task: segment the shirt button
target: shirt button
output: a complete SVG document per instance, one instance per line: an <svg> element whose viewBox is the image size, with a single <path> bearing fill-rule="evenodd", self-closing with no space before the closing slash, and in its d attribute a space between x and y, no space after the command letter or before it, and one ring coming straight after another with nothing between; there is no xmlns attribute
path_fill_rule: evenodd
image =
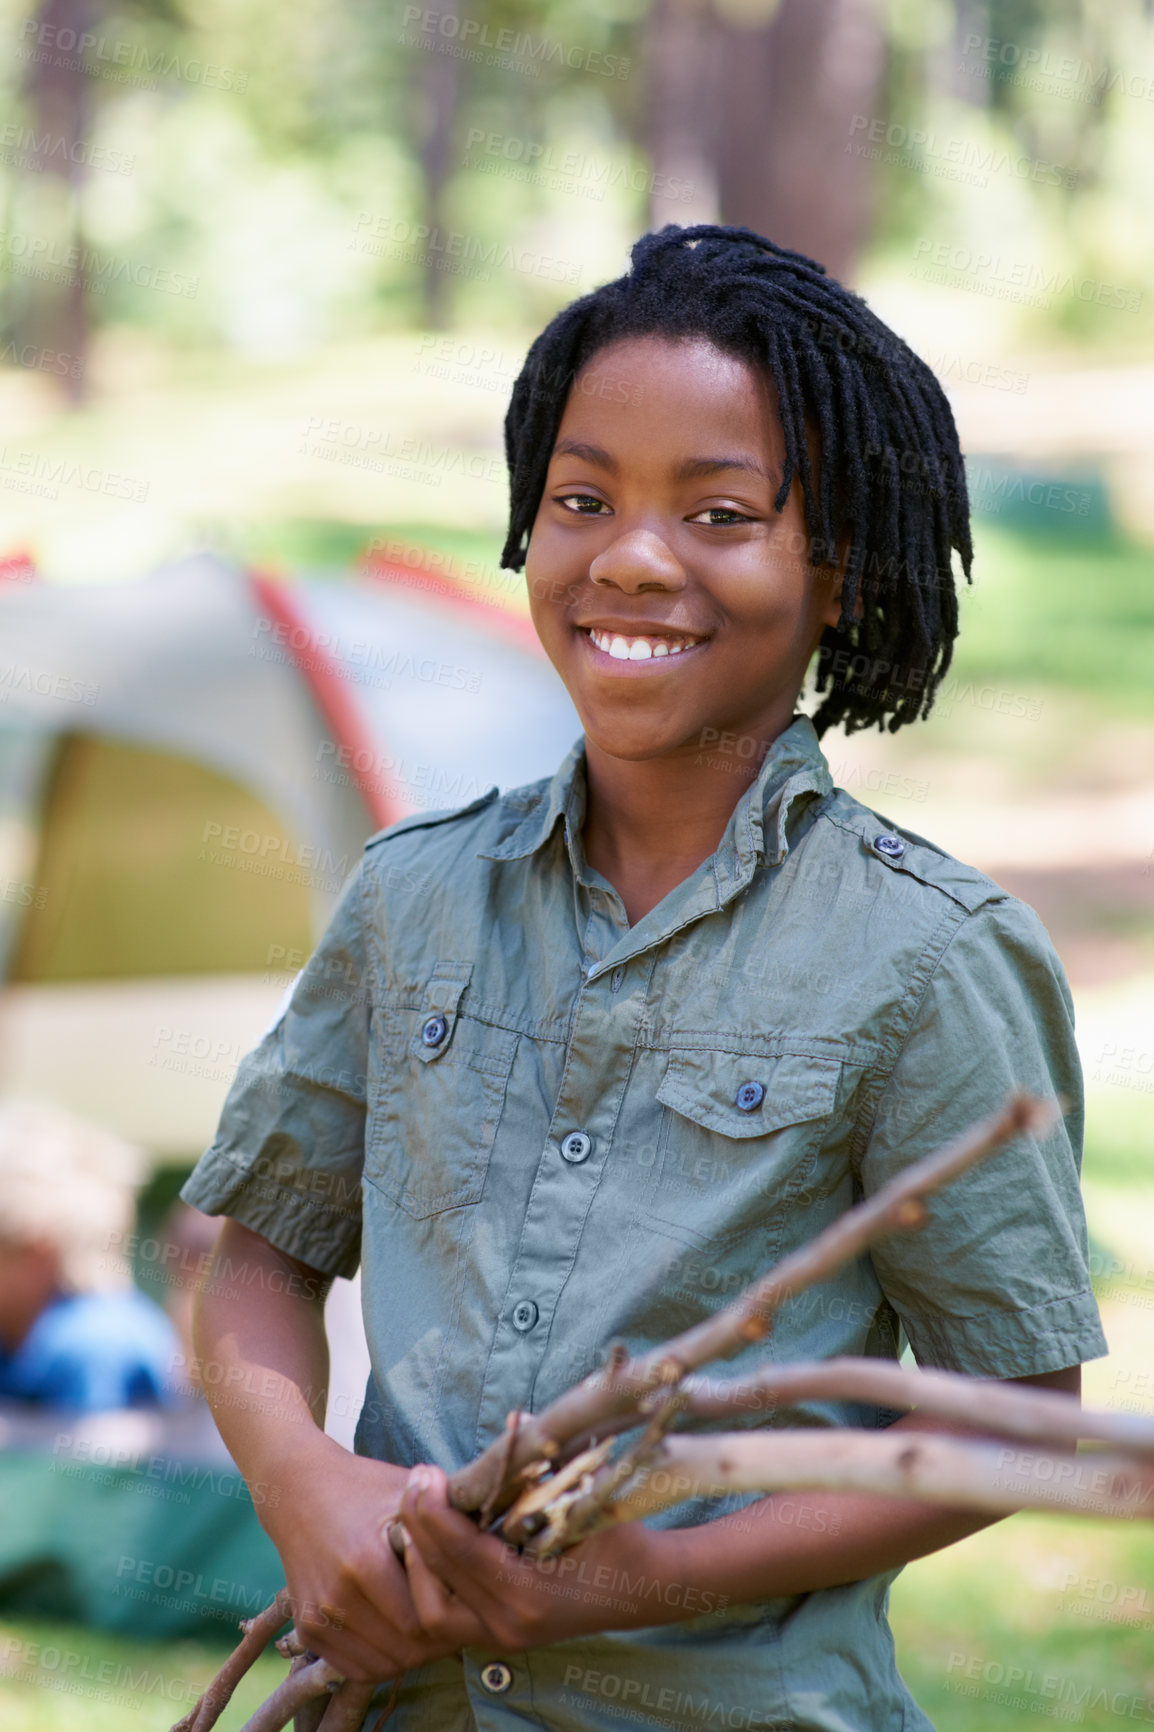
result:
<svg viewBox="0 0 1154 1732"><path fill-rule="evenodd" d="M426 1046L433 1047L438 1045L444 1040L448 1026L446 1018L439 1013L427 1019L421 1030L421 1040Z"/></svg>
<svg viewBox="0 0 1154 1732"><path fill-rule="evenodd" d="M739 1087L735 1099L737 1107L744 1112L752 1112L760 1107L765 1097L765 1087L761 1082L752 1080L744 1083Z"/></svg>
<svg viewBox="0 0 1154 1732"><path fill-rule="evenodd" d="M886 857L893 859L900 859L906 850L906 843L898 836L886 832L875 837L873 844L874 850Z"/></svg>
<svg viewBox="0 0 1154 1732"><path fill-rule="evenodd" d="M615 993L620 989L624 976L624 968L619 966L613 970L611 978L611 991Z"/></svg>
<svg viewBox="0 0 1154 1732"><path fill-rule="evenodd" d="M503 1693L509 1689L513 1681L513 1675L510 1668L502 1662L492 1662L481 1668L480 1679L483 1688L490 1693L497 1694Z"/></svg>
<svg viewBox="0 0 1154 1732"><path fill-rule="evenodd" d="M561 1143L560 1152L565 1160L573 1164L580 1164L586 1160L592 1149L592 1138L582 1131L575 1131L568 1134Z"/></svg>
<svg viewBox="0 0 1154 1732"><path fill-rule="evenodd" d="M514 1328L523 1333L527 1332L533 1328L539 1318L539 1308L532 1300L524 1300L517 1303L512 1313L512 1320Z"/></svg>

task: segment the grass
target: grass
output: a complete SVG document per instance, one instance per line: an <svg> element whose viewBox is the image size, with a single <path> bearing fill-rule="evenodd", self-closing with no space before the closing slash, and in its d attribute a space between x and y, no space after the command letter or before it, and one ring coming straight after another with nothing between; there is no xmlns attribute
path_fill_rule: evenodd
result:
<svg viewBox="0 0 1154 1732"><path fill-rule="evenodd" d="M146 1645L72 1624L0 1622L0 1723L6 1732L145 1732L166 1732L186 1712L228 1653L228 1647L190 1640ZM229 1726L240 1726L285 1675L285 1663L272 1651L261 1659L238 1688L228 1718Z"/></svg>
<svg viewBox="0 0 1154 1732"><path fill-rule="evenodd" d="M1154 1528L1031 1514L1013 1517L906 1569L893 1590L891 1614L900 1669L910 1689L939 1732L1023 1732L1043 1715L1102 1730L1154 1720ZM167 1732L220 1663L226 1650L193 1640L147 1646L74 1626L6 1622L0 1626L0 1723L11 1732ZM284 1675L284 1662L270 1651L245 1679L226 1720L237 1727Z"/></svg>
<svg viewBox="0 0 1154 1732"><path fill-rule="evenodd" d="M1015 1516L907 1568L893 1590L891 1615L900 1668L909 1687L939 1732L1018 1732L1044 1716L1102 1729L1154 1720L1154 1525L1111 1524L1032 1513Z"/></svg>

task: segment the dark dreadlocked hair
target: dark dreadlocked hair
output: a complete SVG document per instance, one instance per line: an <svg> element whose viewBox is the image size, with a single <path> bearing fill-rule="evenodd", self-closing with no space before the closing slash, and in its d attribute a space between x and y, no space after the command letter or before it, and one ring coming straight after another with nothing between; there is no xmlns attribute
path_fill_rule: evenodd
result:
<svg viewBox="0 0 1154 1732"><path fill-rule="evenodd" d="M964 465L951 409L931 369L854 294L830 277L822 266L743 227L669 225L636 241L629 273L578 299L554 317L532 345L512 393L504 427L511 496L509 531L500 562L508 569L521 569L569 389L585 364L606 345L627 337L705 338L719 349L768 372L775 384L784 435L785 465L774 508L783 511L795 476L801 484L811 564L837 566L839 544L849 543L838 625L822 633L815 679L816 692L829 692L812 719L819 733L841 722L848 732L876 725L892 731L927 714L950 663L959 615L950 550L957 549L967 581L973 561ZM811 468L807 425L817 431L820 461L817 478Z"/></svg>

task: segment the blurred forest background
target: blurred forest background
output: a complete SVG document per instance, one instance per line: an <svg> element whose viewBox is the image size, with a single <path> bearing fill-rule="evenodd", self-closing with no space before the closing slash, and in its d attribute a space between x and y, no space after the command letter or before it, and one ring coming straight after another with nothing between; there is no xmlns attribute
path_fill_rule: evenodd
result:
<svg viewBox="0 0 1154 1732"><path fill-rule="evenodd" d="M1085 1373L1091 1402L1154 1412L1154 923L1154 553L1154 6L1147 0L463 0L457 9L365 0L45 0L40 7L0 1L0 560L64 586L139 575L195 549L340 582L372 543L443 554L450 579L519 615L521 583L496 567L506 501L500 422L527 344L553 310L623 269L634 237L663 222L743 222L826 262L926 357L950 392L967 454L978 552L957 658L931 721L908 736L826 739L836 778L869 804L978 865L1040 910L1074 988L1090 1104L1085 1180L1094 1273L1112 1353ZM1154 1538L1149 1530L1021 1516L907 1571L894 1594L902 1671L940 1728L1021 1728L1041 1713L1095 1728L1154 1718ZM77 1706L51 1673L0 1684L5 1724L16 1732L167 1726L163 1701ZM155 1662L201 1678L212 1656L187 1642ZM93 1637L92 1652L124 1659L128 1644Z"/></svg>

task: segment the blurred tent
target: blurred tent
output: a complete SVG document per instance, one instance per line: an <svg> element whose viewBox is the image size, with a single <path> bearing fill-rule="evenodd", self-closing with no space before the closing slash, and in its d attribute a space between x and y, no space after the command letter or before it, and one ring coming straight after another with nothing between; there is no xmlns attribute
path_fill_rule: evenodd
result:
<svg viewBox="0 0 1154 1732"><path fill-rule="evenodd" d="M173 563L138 581L67 588L28 580L31 572L10 561L0 598L0 1088L49 1097L173 1158L194 1156L210 1137L231 1075L313 945L370 832L413 810L447 808L552 772L581 726L528 621L432 572L371 559L349 577L282 582L203 554Z"/></svg>

